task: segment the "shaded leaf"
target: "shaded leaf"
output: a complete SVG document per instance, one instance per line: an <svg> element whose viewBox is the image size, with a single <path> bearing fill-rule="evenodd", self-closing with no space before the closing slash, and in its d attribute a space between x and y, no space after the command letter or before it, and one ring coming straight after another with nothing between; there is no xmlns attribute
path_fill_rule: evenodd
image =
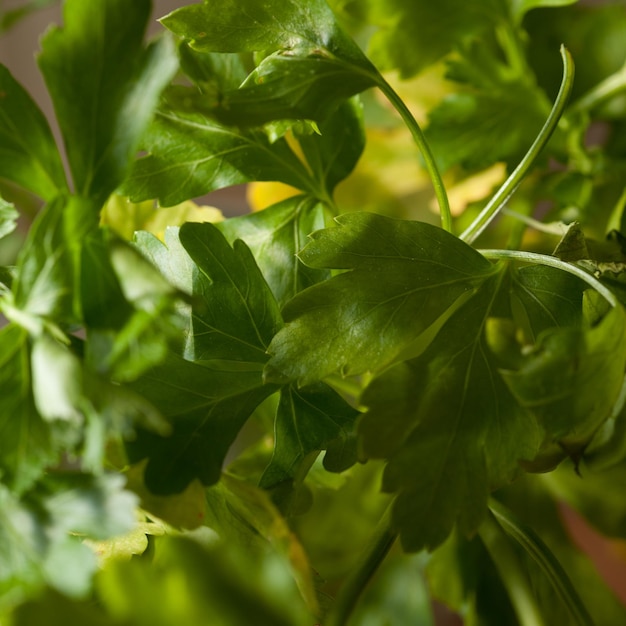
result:
<svg viewBox="0 0 626 626"><path fill-rule="evenodd" d="M181 492L196 477L206 485L215 483L219 478L225 456L238 433L258 404L277 389L275 387L263 386L259 372L208 368L169 354L164 363L146 374L133 384L133 389L157 407L171 424L172 432L167 438L139 429L136 439L128 444L130 458L133 462L148 458L145 476L146 485L154 494L167 495Z"/></svg>
<svg viewBox="0 0 626 626"><path fill-rule="evenodd" d="M344 214L336 219L338 226L313 233L311 242L299 256L308 265L317 268L351 269L299 294L284 307L283 316L287 324L275 337L269 349L272 357L266 370L266 379L275 381L296 380L303 386L339 371L346 375L376 370L390 363L462 297L466 297L494 272L494 267L473 249L439 228L421 222L405 222L372 214Z"/></svg>
<svg viewBox="0 0 626 626"><path fill-rule="evenodd" d="M325 467L331 471L343 471L356 462L356 448L354 439L351 437L355 420L359 413L331 388L322 384L299 390L291 386L282 389L275 424L275 444L273 456L261 479L261 487L270 488L282 482L297 479L302 462L312 453L328 449L324 462ZM338 448L347 448L334 459L331 450Z"/></svg>
<svg viewBox="0 0 626 626"><path fill-rule="evenodd" d="M57 147L48 123L41 111L29 95L12 76L6 67L0 65L0 169L2 177L12 181L46 200L50 200L60 191L67 189L63 167Z"/></svg>
<svg viewBox="0 0 626 626"><path fill-rule="evenodd" d="M513 15L519 22L528 11L536 8L547 7L556 7L574 4L579 0L509 0Z"/></svg>
<svg viewBox="0 0 626 626"><path fill-rule="evenodd" d="M81 195L94 197L102 201L123 181L141 136L151 118L160 93L178 68L172 42L165 37L144 50L142 42L151 7L149 0L138 0L130 5L124 0L95 0L86 4L80 0L69 0L65 5L63 28L52 28L44 37L39 63L53 101L63 136L76 189Z"/></svg>
<svg viewBox="0 0 626 626"><path fill-rule="evenodd" d="M476 530L485 515L488 494L493 487L507 482L516 474L519 460L533 458L539 447L541 434L533 415L517 404L498 372L498 364L485 342L484 329L486 320L493 311L499 281L494 279L485 284L471 300L455 312L424 353L418 358L395 366L373 381L365 391L362 402L369 409L360 422L359 433L364 455L389 459L383 481L383 490L399 493L394 504L393 520L400 533L403 546L410 551L436 547L446 539L456 523L461 533L470 534ZM483 381L489 381L489 391L485 390Z"/></svg>

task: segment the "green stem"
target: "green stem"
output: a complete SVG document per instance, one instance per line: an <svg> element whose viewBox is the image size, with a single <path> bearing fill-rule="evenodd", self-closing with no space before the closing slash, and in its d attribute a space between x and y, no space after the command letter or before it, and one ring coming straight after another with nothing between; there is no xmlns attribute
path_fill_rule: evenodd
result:
<svg viewBox="0 0 626 626"><path fill-rule="evenodd" d="M489 259L505 259L514 260L527 263L549 266L569 273L579 278L588 284L607 300L608 303L614 308L618 306L618 301L612 292L593 276L584 270L576 266L552 256L529 252L510 250L480 250L479 252L485 257Z"/></svg>
<svg viewBox="0 0 626 626"><path fill-rule="evenodd" d="M427 170L433 185L436 197L439 204L442 226L448 232L453 232L452 216L446 190L433 154L418 123L406 105L382 75L378 74L376 80L378 86L389 101L399 113L410 132L422 155Z"/></svg>
<svg viewBox="0 0 626 626"><path fill-rule="evenodd" d="M622 68L602 81L571 105L568 113L578 114L587 112L599 106L608 100L626 90L626 63Z"/></svg>
<svg viewBox="0 0 626 626"><path fill-rule="evenodd" d="M532 166L552 135L563 113L573 85L574 69L573 61L569 52L561 45L561 53L563 61L563 79L556 99L549 116L539 134L522 160L502 186L496 193L469 227L461 234L460 238L470 244L479 236L504 206L508 200L518 187Z"/></svg>
<svg viewBox="0 0 626 626"><path fill-rule="evenodd" d="M325 623L325 626L346 626L359 599L365 588L390 550L397 537L396 533L391 530L391 505L389 505L380 521L369 548L365 553L361 561L351 576L346 580L339 593Z"/></svg>
<svg viewBox="0 0 626 626"><path fill-rule="evenodd" d="M489 502L489 507L495 518L507 534L517 541L536 562L553 585L554 589L569 611L575 623L579 626L594 626L594 622L588 612L570 580L560 563L540 538L532 529L516 518L510 510L492 497Z"/></svg>
<svg viewBox="0 0 626 626"><path fill-rule="evenodd" d="M521 626L546 626L538 606L528 578L517 554L505 533L493 514L489 513L479 529L479 535L498 571L507 590L508 594Z"/></svg>

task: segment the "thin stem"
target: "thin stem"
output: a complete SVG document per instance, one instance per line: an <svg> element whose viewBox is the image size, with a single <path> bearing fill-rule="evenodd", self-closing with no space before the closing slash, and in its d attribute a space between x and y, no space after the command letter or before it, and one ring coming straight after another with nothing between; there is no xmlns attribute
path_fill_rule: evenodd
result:
<svg viewBox="0 0 626 626"><path fill-rule="evenodd" d="M528 252L512 250L480 250L480 253L488 259L509 259L523 262L548 266L567 272L579 278L588 284L607 300L608 303L614 308L618 306L618 301L612 292L593 276L581 268L552 256Z"/></svg>
<svg viewBox="0 0 626 626"><path fill-rule="evenodd" d="M439 205L442 225L447 232L453 232L452 216L446 190L433 154L418 123L406 105L386 80L379 74L376 78L378 86L403 119L421 153L434 188L435 194Z"/></svg>
<svg viewBox="0 0 626 626"><path fill-rule="evenodd" d="M602 81L572 104L568 112L576 114L587 112L599 106L608 100L626 90L626 63L622 68Z"/></svg>
<svg viewBox="0 0 626 626"><path fill-rule="evenodd" d="M527 576L520 562L520 557L513 548L501 525L497 521L493 514L489 513L479 529L479 535L499 573L507 590L508 594L521 626L546 626L538 606Z"/></svg>
<svg viewBox="0 0 626 626"><path fill-rule="evenodd" d="M389 505L380 521L370 546L352 575L347 579L340 591L326 621L324 626L346 626L359 599L365 588L388 553L396 539L397 535L391 528L391 505Z"/></svg>
<svg viewBox="0 0 626 626"><path fill-rule="evenodd" d="M540 538L532 529L516 518L510 510L492 497L489 502L489 507L495 518L507 534L517 541L520 545L537 563L552 584L557 594L565 604L576 624L580 626L595 626L592 619L570 580L560 563Z"/></svg>
<svg viewBox="0 0 626 626"><path fill-rule="evenodd" d="M470 244L479 236L504 206L508 200L518 187L532 166L552 135L563 113L573 85L574 69L573 61L570 54L565 47L561 45L561 54L563 61L563 79L556 99L549 116L539 134L522 160L502 186L496 193L469 227L461 234L460 238Z"/></svg>

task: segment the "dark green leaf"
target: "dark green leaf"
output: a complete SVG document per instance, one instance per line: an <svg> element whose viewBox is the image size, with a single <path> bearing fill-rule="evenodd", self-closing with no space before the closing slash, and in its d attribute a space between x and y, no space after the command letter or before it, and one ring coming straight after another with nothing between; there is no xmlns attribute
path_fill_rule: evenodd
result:
<svg viewBox="0 0 626 626"><path fill-rule="evenodd" d="M281 482L295 479L302 463L309 454L333 447L341 447L345 444L348 449L342 458L333 459L332 454L326 453L325 466L332 471L342 471L356 462L356 449L352 445L352 455L349 450L354 422L359 413L345 402L335 391L322 383L300 390L290 386L282 390L275 423L275 445L273 457L261 480L261 486L269 488ZM336 467L328 467L329 461L337 461Z"/></svg>
<svg viewBox="0 0 626 626"><path fill-rule="evenodd" d="M316 49L307 48L278 52L264 59L239 89L224 93L216 114L224 123L245 126L259 126L272 121L284 119L306 119L318 121L326 119L344 100L375 85L375 77L358 72L335 57Z"/></svg>
<svg viewBox="0 0 626 626"><path fill-rule="evenodd" d="M12 204L9 203L0 198L0 239L6 236L15 230L19 214Z"/></svg>
<svg viewBox="0 0 626 626"><path fill-rule="evenodd" d="M270 143L265 133L243 131L223 126L207 118L204 112L187 111L165 106L156 116L144 142L144 148L150 153L136 162L124 190L135 201L157 198L162 206L171 206L181 202L227 186L258 180L274 180L283 182L304 190L310 190L312 185L310 175L283 139Z"/></svg>
<svg viewBox="0 0 626 626"><path fill-rule="evenodd" d="M145 50L142 42L151 6L150 0L137 0L130 4L124 0L95 0L86 4L80 0L70 0L65 3L64 27L51 29L44 38L39 63L51 95L64 139L76 189L81 195L94 197L102 202L123 181L142 134L151 118L160 93L177 69L177 63L172 42L165 37Z"/></svg>
<svg viewBox="0 0 626 626"><path fill-rule="evenodd" d="M438 3L427 0L415 0L411 2L404 0L368 0L370 22L380 26L380 30L373 36L370 46L370 52L376 63L384 69L398 69L403 77L410 77L437 61L467 40L480 34L493 27L503 15L504 3L500 0L469 1L463 0L442 0Z"/></svg>
<svg viewBox="0 0 626 626"><path fill-rule="evenodd" d="M542 7L553 7L564 6L576 3L579 0L509 0L513 15L519 22L529 10Z"/></svg>
<svg viewBox="0 0 626 626"><path fill-rule="evenodd" d="M519 403L534 413L551 438L559 443L566 452L577 453L587 444L591 436L609 417L622 387L626 365L626 314L621 306L610 311L601 322L591 329L577 328L551 329L540 335L532 351L524 357L521 365L516 372L501 372L504 379Z"/></svg>
<svg viewBox="0 0 626 626"><path fill-rule="evenodd" d="M316 268L351 269L303 292L285 306L283 313L287 325L278 334L270 346L272 357L266 372L267 380L296 380L303 385L322 379L332 373L339 371L346 375L378 370L391 362L410 346L423 332L494 273L494 267L474 250L441 229L424 223L400 221L372 214L354 213L335 218L339 226L314 233L313 240L299 256L306 264Z"/></svg>
<svg viewBox="0 0 626 626"><path fill-rule="evenodd" d="M149 458L145 476L146 484L153 493L168 494L180 492L196 477L206 484L213 484L219 479L223 462L227 452L241 428L257 406L277 388L270 386L263 386L260 371L213 369L170 355L164 363L149 372L133 384L133 389L157 407L172 425L172 434L168 437L162 437L148 431L140 430L135 441L130 442L129 450L132 461Z"/></svg>
<svg viewBox="0 0 626 626"><path fill-rule="evenodd" d="M367 389L362 400L368 411L361 420L359 429L364 455L390 459L385 471L383 489L399 493L394 505L393 520L400 533L403 546L410 551L436 547L446 539L456 523L462 533L473 533L482 522L490 489L506 482L516 474L519 459L532 459L538 449L541 435L534 416L517 404L498 372L498 365L485 340L484 331L486 320L493 312L499 281L494 279L484 284L476 295L455 312L422 356L394 367L375 379Z"/></svg>
<svg viewBox="0 0 626 626"><path fill-rule="evenodd" d="M2 177L12 181L45 199L50 200L59 192L67 188L63 167L57 147L47 121L33 100L4 66L0 65L0 170Z"/></svg>
<svg viewBox="0 0 626 626"><path fill-rule="evenodd" d="M314 199L306 196L295 196L262 211L223 221L216 226L230 242L240 238L249 246L262 273L279 305L283 305L300 291L328 277L329 271L307 267L295 256L303 247L308 234L324 227L324 206Z"/></svg>
<svg viewBox="0 0 626 626"><path fill-rule="evenodd" d="M320 134L302 134L298 136L298 141L305 157L316 178L330 196L337 184L346 178L352 172L363 152L365 145L365 133L362 106L358 98L354 98L349 101L342 103L336 111L318 125Z"/></svg>
<svg viewBox="0 0 626 626"><path fill-rule="evenodd" d="M188 358L208 364L218 362L226 369L249 368L253 371L260 371L267 358L266 353L269 343L282 324L277 304L248 247L240 240L235 242L232 248L217 228L209 223L186 223L180 229L180 241L198 268L193 293L203 299L202 303L194 308L192 345L188 349Z"/></svg>

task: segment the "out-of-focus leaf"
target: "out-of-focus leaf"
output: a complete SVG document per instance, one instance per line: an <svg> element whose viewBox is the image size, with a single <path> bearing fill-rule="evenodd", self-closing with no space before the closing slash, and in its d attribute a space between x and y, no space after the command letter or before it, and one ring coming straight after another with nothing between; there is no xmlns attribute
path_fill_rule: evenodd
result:
<svg viewBox="0 0 626 626"><path fill-rule="evenodd" d="M58 3L60 0L24 0L23 6L9 10L3 10L0 16L0 34L9 30L16 24L23 19L27 17L32 13L36 11Z"/></svg>
<svg viewBox="0 0 626 626"><path fill-rule="evenodd" d="M34 481L41 476L47 466L52 465L56 462L62 443L73 440L73 435L67 431L65 424L52 424L43 420L36 409L31 388L32 377L30 365L30 354L27 332L15 325L10 325L0 330L0 404L0 464L4 484L9 485L14 493L20 493L31 486Z"/></svg>
<svg viewBox="0 0 626 626"><path fill-rule="evenodd" d="M475 251L439 228L421 222L405 222L371 214L344 214L336 219L338 226L314 233L312 242L298 255L306 264L318 269L351 269L299 294L282 310L287 325L277 334L270 347L272 358L266 370L266 379L275 381L296 380L303 386L339 371L345 375L377 370L391 362L461 298L465 297L495 272L494 267Z"/></svg>
<svg viewBox="0 0 626 626"><path fill-rule="evenodd" d="M104 539L127 532L135 525L136 497L122 489L123 480L116 476L103 476L96 478L88 476L70 475L46 479L46 485L40 490L29 493L23 501L17 500L3 485L0 489L0 607L16 604L46 584L72 597L83 597L90 590L91 578L97 567L95 556L91 549L82 543L76 533L96 539Z"/></svg>
<svg viewBox="0 0 626 626"><path fill-rule="evenodd" d="M0 170L2 177L12 181L45 199L50 200L60 191L67 189L64 171L58 150L48 123L40 110L28 94L12 76L6 67L0 65Z"/></svg>
<svg viewBox="0 0 626 626"><path fill-rule="evenodd" d="M44 37L39 63L51 95L64 139L76 189L82 196L91 196L102 201L123 181L140 139L151 118L160 93L178 68L173 43L166 37L144 49L142 41L151 6L150 0L138 0L129 5L125 0L97 0L87 3L77 0L69 0L65 5L63 28L53 28Z"/></svg>
<svg viewBox="0 0 626 626"><path fill-rule="evenodd" d="M544 7L556 7L574 4L579 0L509 0L513 15L519 22L526 13L532 9Z"/></svg>
<svg viewBox="0 0 626 626"><path fill-rule="evenodd" d="M17 211L12 204L9 203L0 198L0 239L14 231L17 225L17 219L19 215Z"/></svg>
<svg viewBox="0 0 626 626"><path fill-rule="evenodd" d="M312 184L309 173L283 139L271 143L262 131L244 131L222 125L210 119L201 111L186 111L178 107L164 105L157 113L147 134L143 140L143 147L149 154L136 162L128 180L124 186L124 191L134 202L156 198L162 206L171 206L221 188L254 180L278 180L304 190L311 190Z"/></svg>
<svg viewBox="0 0 626 626"><path fill-rule="evenodd" d="M556 501L551 496L543 483L543 477L527 475L497 495L520 519L531 527L542 539L563 567L597 626L612 626L626 621L626 609L599 574L591 559L572 540L571 536L564 526ZM571 623L571 615L564 603L555 601L553 584L540 569L530 556L520 551L533 582L533 590L546 624ZM491 596L491 592L486 590L485 594ZM568 469L574 473L573 466Z"/></svg>
<svg viewBox="0 0 626 626"><path fill-rule="evenodd" d="M410 77L437 61L470 38L478 36L502 18L505 7L501 0L487 0L480 2L468 2L464 0L446 0L436 3L425 0L416 0L409 2L402 0L368 0L369 21L381 28L371 39L370 52L376 64L384 69L398 69L403 77Z"/></svg>
<svg viewBox="0 0 626 626"><path fill-rule="evenodd" d="M499 161L504 161L515 166L523 156L542 127L547 116L544 97L536 88L518 80L485 85L474 91L464 91L447 96L429 115L429 123L425 132L429 143L443 172L456 164L473 171L488 167ZM516 124L511 124L511 119L515 119Z"/></svg>
<svg viewBox="0 0 626 626"><path fill-rule="evenodd" d="M329 271L307 267L298 259L297 254L305 245L308 234L325 226L324 207L316 200L307 196L298 195L280 202L262 211L236 218L232 218L219 224L218 228L231 243L238 239L243 240L252 252L261 271L279 305L283 305L300 291L328 277Z"/></svg>
<svg viewBox="0 0 626 626"><path fill-rule="evenodd" d="M298 539L264 490L225 474L220 482L206 490L207 517L206 524L215 531L226 545L246 546L247 552L266 552L269 544L282 556L289 561L293 575L304 598L311 612L317 614L319 610L311 569L307 556Z"/></svg>
<svg viewBox="0 0 626 626"><path fill-rule="evenodd" d="M343 471L356 462L356 442L352 435L355 419L360 414L328 386L321 383L315 386L299 390L290 385L282 390L275 423L275 445L273 457L261 480L261 487L270 488L282 482L295 479L302 463L310 453L328 449L324 464L330 471ZM336 459L332 454L336 449Z"/></svg>

